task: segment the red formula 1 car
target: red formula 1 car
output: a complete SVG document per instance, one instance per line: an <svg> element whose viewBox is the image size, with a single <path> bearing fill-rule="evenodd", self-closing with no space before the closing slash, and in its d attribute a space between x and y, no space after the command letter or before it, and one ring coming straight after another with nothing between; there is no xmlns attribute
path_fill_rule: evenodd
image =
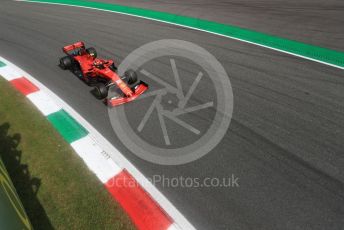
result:
<svg viewBox="0 0 344 230"><path fill-rule="evenodd" d="M63 69L69 69L76 75L83 80L90 86L95 86L94 92L98 98L104 100L105 103L111 106L117 106L134 100L148 89L148 85L141 81L138 81L136 73L132 70L127 70L121 78L117 73L117 68L113 60L108 60L98 59L96 50L91 47L86 49L83 42L76 42L76 43L63 47L63 51L67 56L60 58L60 67ZM115 96L108 98L109 88L116 87L115 91Z"/></svg>

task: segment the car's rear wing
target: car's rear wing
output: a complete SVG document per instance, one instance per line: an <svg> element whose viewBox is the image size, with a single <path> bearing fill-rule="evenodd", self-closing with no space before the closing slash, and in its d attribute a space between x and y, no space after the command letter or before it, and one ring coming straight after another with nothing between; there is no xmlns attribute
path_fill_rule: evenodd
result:
<svg viewBox="0 0 344 230"><path fill-rule="evenodd" d="M63 52L68 54L68 52L79 48L85 48L85 44L82 42L80 41L73 44L69 45L63 47Z"/></svg>

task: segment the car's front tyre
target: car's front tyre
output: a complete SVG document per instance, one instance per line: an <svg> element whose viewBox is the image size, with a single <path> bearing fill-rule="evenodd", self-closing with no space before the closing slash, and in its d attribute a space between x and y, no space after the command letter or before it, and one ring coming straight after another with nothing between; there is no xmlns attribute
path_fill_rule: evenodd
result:
<svg viewBox="0 0 344 230"><path fill-rule="evenodd" d="M135 71L130 69L131 70L127 70L124 74L124 79L127 83L128 84L130 85L136 83L138 79L137 75Z"/></svg>
<svg viewBox="0 0 344 230"><path fill-rule="evenodd" d="M108 95L108 90L106 86L104 84L100 83L98 84L97 85L94 90L95 90L96 95L98 99L105 99Z"/></svg>

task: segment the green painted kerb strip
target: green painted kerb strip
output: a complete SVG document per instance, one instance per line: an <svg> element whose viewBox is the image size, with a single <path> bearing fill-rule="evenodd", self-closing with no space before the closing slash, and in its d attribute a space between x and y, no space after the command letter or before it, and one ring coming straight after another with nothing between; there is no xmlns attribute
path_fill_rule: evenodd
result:
<svg viewBox="0 0 344 230"><path fill-rule="evenodd" d="M88 134L87 130L83 127L76 121L66 112L63 109L59 111L51 114L47 117L48 119L63 137L68 143L71 143L87 135Z"/></svg>
<svg viewBox="0 0 344 230"><path fill-rule="evenodd" d="M57 4L62 4L74 6L95 8L101 10L106 10L114 12L128 14L166 22L176 24L206 31L238 39L272 48L317 61L332 65L337 67L344 68L344 52L337 51L324 48L299 42L278 37L234 26L195 18L150 10L113 4L79 0L26 0L29 2L35 2Z"/></svg>
<svg viewBox="0 0 344 230"><path fill-rule="evenodd" d="M0 67L2 67L6 66L6 64L0 61Z"/></svg>

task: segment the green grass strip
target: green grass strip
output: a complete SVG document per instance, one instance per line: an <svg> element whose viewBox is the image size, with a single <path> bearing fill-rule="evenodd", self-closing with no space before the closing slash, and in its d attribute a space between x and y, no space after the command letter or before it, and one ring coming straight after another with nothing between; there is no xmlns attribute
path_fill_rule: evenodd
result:
<svg viewBox="0 0 344 230"><path fill-rule="evenodd" d="M45 117L34 106L26 97L12 87L10 83L0 76L0 157L5 165L0 162L0 229L26 229L22 226L6 225L11 220L11 214L16 215L4 201L2 192L6 185L1 177L8 181L10 176L12 182L31 222L33 229L102 229L125 230L134 230L135 227L121 207L107 191L97 177L88 169L83 160L79 157ZM4 173L4 166L6 166L8 177Z"/></svg>
<svg viewBox="0 0 344 230"><path fill-rule="evenodd" d="M66 112L63 109L59 111L52 114L48 115L48 119L63 137L68 143L71 143L87 135L88 134L87 130L83 127L76 121Z"/></svg>
<svg viewBox="0 0 344 230"><path fill-rule="evenodd" d="M28 2L33 2L70 5L71 6L88 7L101 10L105 10L120 13L143 17L155 20L164 21L162 22L172 23L221 35L253 43L286 52L306 58L341 68L344 68L344 52L337 51L312 45L299 42L275 36L262 33L247 29L244 29L239 27L206 20L162 12L139 8L106 3L78 0L28 0Z"/></svg>
<svg viewBox="0 0 344 230"><path fill-rule="evenodd" d="M2 67L6 66L6 64L0 61L0 67Z"/></svg>

